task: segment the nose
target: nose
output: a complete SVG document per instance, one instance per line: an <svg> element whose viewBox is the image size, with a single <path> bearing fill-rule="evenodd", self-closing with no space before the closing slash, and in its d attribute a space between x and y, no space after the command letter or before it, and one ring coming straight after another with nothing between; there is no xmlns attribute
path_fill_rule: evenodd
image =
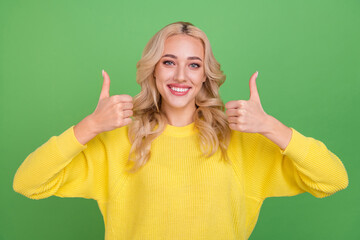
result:
<svg viewBox="0 0 360 240"><path fill-rule="evenodd" d="M187 81L186 80L185 76L186 74L185 66L178 65L178 66L175 72L174 79L175 80L179 82Z"/></svg>

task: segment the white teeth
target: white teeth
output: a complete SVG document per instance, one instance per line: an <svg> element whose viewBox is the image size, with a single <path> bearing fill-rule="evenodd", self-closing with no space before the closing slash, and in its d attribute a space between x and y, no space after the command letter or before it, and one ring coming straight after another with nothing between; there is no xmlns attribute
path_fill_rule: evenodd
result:
<svg viewBox="0 0 360 240"><path fill-rule="evenodd" d="M171 89L177 92L185 92L189 90L189 88L181 88L171 87Z"/></svg>

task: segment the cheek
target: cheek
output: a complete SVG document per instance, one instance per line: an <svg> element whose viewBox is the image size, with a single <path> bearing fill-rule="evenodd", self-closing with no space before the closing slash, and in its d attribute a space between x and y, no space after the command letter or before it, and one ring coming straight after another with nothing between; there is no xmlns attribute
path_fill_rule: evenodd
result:
<svg viewBox="0 0 360 240"><path fill-rule="evenodd" d="M195 74L194 74L192 78L194 79L194 83L199 84L197 85L201 85L204 81L205 83L206 78L207 77L203 75L205 74L199 73Z"/></svg>
<svg viewBox="0 0 360 240"><path fill-rule="evenodd" d="M165 82L169 79L171 79L173 75L173 71L165 69L159 69L159 70L155 72L156 80L160 82Z"/></svg>
<svg viewBox="0 0 360 240"><path fill-rule="evenodd" d="M162 87L161 80L160 82L158 78L157 77L155 81L156 87L161 94L162 90L163 86Z"/></svg>

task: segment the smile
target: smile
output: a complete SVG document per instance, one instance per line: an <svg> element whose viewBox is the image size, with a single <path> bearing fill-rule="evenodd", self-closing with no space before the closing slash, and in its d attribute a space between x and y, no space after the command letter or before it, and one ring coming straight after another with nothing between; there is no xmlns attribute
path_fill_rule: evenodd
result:
<svg viewBox="0 0 360 240"><path fill-rule="evenodd" d="M189 90L191 88L182 88L170 87L171 89L177 92L185 92Z"/></svg>
<svg viewBox="0 0 360 240"><path fill-rule="evenodd" d="M187 94L191 88L192 87L177 87L169 85L168 86L172 94L178 96L182 96Z"/></svg>

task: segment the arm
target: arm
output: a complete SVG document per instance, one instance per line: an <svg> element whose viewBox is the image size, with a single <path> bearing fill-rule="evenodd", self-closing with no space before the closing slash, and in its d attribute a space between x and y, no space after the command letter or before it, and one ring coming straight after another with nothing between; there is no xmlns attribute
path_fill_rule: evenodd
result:
<svg viewBox="0 0 360 240"><path fill-rule="evenodd" d="M240 176L244 177L245 194L248 196L264 199L268 197L293 196L301 193L308 192L314 196L320 198L332 195L348 186L348 178L346 170L339 158L329 150L322 142L312 138L304 136L291 127L292 133L292 137L286 149L282 150L274 143L262 135L257 133L246 133L235 131L233 132L229 148L230 152L234 152L234 163Z"/></svg>
<svg viewBox="0 0 360 240"><path fill-rule="evenodd" d="M321 142L312 138L305 137L293 129L289 128L273 117L265 113L261 105L260 98L257 89L256 83L257 71L250 79L249 83L250 89L250 99L247 101L242 100L238 101L231 101L226 104L229 126L232 129L244 133L243 146L243 151L238 153L239 155L243 154L245 174L251 186L250 188L251 195L259 197L280 196L285 196L297 194L306 191L317 197L323 197L328 196L339 190L346 188L348 184L348 177L345 169L338 157L328 150L325 145Z"/></svg>
<svg viewBox="0 0 360 240"><path fill-rule="evenodd" d="M63 197L79 197L99 199L104 199L107 195L107 183L108 179L107 158L104 139L101 139L100 133L113 130L131 123L132 107L132 97L128 95L117 95L110 97L109 93L110 83L110 79L107 73L103 71L104 80L98 104L94 112L85 118L75 126L72 126L59 136L54 136L28 156L18 169L14 178L13 187L15 191L28 197L34 199L40 199L55 195Z"/></svg>
<svg viewBox="0 0 360 240"><path fill-rule="evenodd" d="M295 180L300 188L310 193L316 197L321 198L329 196L341 190L345 189L348 185L348 177L346 169L339 158L327 148L323 142L310 137L305 137L294 129L292 129L293 133L293 136L286 149L280 151L283 161L287 161L289 165L293 165L294 176Z"/></svg>
<svg viewBox="0 0 360 240"><path fill-rule="evenodd" d="M102 187L107 184L107 174L105 152L103 145L100 141L99 137L95 137L86 146L79 143L74 134L74 127L72 126L60 135L51 137L48 141L31 153L27 157L16 172L13 183L13 189L17 192L31 199L42 199L54 195L62 197L80 197L96 199L104 199L106 196L106 189Z"/></svg>

